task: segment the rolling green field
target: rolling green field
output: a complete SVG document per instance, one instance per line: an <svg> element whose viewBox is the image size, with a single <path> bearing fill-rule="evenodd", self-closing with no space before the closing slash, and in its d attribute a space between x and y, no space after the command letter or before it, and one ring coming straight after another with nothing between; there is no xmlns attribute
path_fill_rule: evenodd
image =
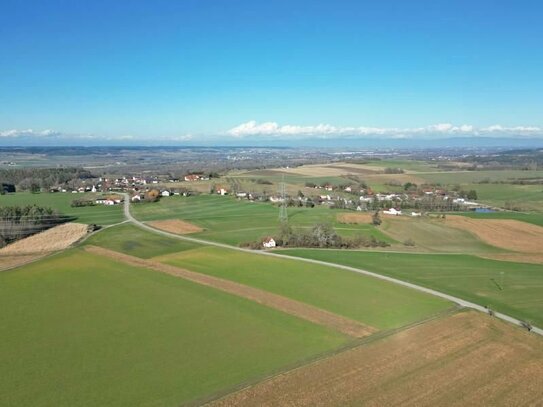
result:
<svg viewBox="0 0 543 407"><path fill-rule="evenodd" d="M504 207L506 202L510 202L525 211L543 212L543 185L511 185L489 184L469 184L465 186L466 191L473 189L477 191L479 201L497 207Z"/></svg>
<svg viewBox="0 0 543 407"><path fill-rule="evenodd" d="M148 232L140 228L130 224L124 224L109 228L95 234L85 241L86 244L101 246L116 251L143 258L150 258L156 256L183 251L199 247L199 245L189 242L175 239L171 239L160 235Z"/></svg>
<svg viewBox="0 0 543 407"><path fill-rule="evenodd" d="M175 197L165 198L156 203L144 203L131 206L132 214L140 220L145 221L164 219L182 219L206 229L202 232L190 235L192 236L233 245L237 245L243 242L254 241L260 238L277 233L279 226L279 208L268 203L259 203L212 195L201 195L190 197ZM301 227L311 227L317 223L328 222L335 226L338 233L344 236L352 236L358 233L368 236L374 236L378 239L390 242L395 241L370 224L356 225L347 225L338 223L335 218L340 211L333 210L322 206L317 206L313 208L288 208L289 222L294 228Z"/></svg>
<svg viewBox="0 0 543 407"><path fill-rule="evenodd" d="M175 406L222 391L339 347L347 343L347 338L335 332L247 300L161 273L118 263L76 249L13 271L0 273L0 406Z"/></svg>
<svg viewBox="0 0 543 407"><path fill-rule="evenodd" d="M39 206L50 207L56 210L63 215L74 216L76 222L91 224L109 225L123 221L124 217L121 205L109 206L100 205L74 208L70 206L73 199L93 199L97 194L87 193L80 193L76 194L68 193L40 193L34 194L27 192L18 192L13 194L0 195L0 206L8 206L31 205L35 204Z"/></svg>
<svg viewBox="0 0 543 407"><path fill-rule="evenodd" d="M277 258L265 257L261 255L243 253L231 250L212 247L201 248L155 258L155 260L207 274L227 279L285 296L359 321L380 329L396 328L419 320L449 308L451 304L442 300L407 288L384 282L380 280L329 267Z"/></svg>
<svg viewBox="0 0 543 407"><path fill-rule="evenodd" d="M384 253L338 250L289 249L280 251L284 254L326 261L364 269L431 288L483 305L487 305L496 310L529 321L539 326L543 326L543 265L518 263L493 260L467 255L410 254L396 253Z"/></svg>
<svg viewBox="0 0 543 407"><path fill-rule="evenodd" d="M416 175L432 183L438 183L443 185L450 184L461 184L478 183L484 181L488 181L492 182L497 181L511 181L516 179L529 178L543 178L543 170L484 170L480 171L457 171L435 172L421 172ZM507 188L509 185L498 184L494 184L498 187ZM482 185L489 185L487 184L479 184Z"/></svg>
<svg viewBox="0 0 543 407"><path fill-rule="evenodd" d="M140 257L148 258L194 271L227 279L275 293L313 305L381 329L396 328L424 318L448 308L451 304L437 298L372 278L329 267L232 250L207 246L200 246L156 235L151 232L141 230L129 225L119 225L103 231L87 240L86 244L92 244ZM136 235L140 244L135 251L130 243Z"/></svg>

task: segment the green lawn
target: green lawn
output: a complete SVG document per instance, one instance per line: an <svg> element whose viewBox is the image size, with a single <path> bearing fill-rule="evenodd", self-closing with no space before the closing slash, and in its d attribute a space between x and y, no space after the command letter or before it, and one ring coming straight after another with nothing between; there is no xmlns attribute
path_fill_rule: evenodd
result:
<svg viewBox="0 0 543 407"><path fill-rule="evenodd" d="M255 203L244 200L238 200L231 197L225 197L210 195L201 195L190 197L171 197L162 199L156 203L145 203L132 205L131 210L133 215L140 220L145 221L161 219L181 219L194 223L206 230L191 236L234 245L244 242L253 241L271 234L277 233L279 225L279 208L269 203ZM372 225L346 225L337 223L336 216L340 211L332 210L327 207L318 206L314 208L288 208L289 222L294 227L310 227L319 222L327 222L333 224L342 236L351 236L358 233L389 242L394 241L382 233Z"/></svg>
<svg viewBox="0 0 543 407"><path fill-rule="evenodd" d="M369 277L333 268L291 260L267 257L214 247L204 247L155 258L156 260L206 274L212 275L242 283L304 302L359 321L377 328L384 329L399 327L424 318L448 308L451 304L443 300L410 289Z"/></svg>
<svg viewBox="0 0 543 407"><path fill-rule="evenodd" d="M103 230L95 234L85 241L85 244L95 245L105 247L112 250L121 252L142 258L147 258L186 250L198 247L198 245L193 243L175 239L171 239L160 235L148 232L140 228L130 224L123 224Z"/></svg>
<svg viewBox="0 0 543 407"><path fill-rule="evenodd" d="M491 260L468 255L406 254L353 251L297 249L280 251L285 254L337 263L364 269L428 287L483 305L487 305L494 309L522 319L528 320L539 326L543 326L543 265L538 265Z"/></svg>
<svg viewBox="0 0 543 407"><path fill-rule="evenodd" d="M7 206L30 205L35 204L39 206L50 207L56 210L61 214L75 217L77 222L89 224L93 224L107 225L117 223L123 221L124 217L121 205L110 206L98 205L90 207L83 207L75 208L71 207L71 202L75 199L94 199L97 194L87 193L80 193L76 194L68 193L40 193L34 194L27 192L19 192L0 196L0 206Z"/></svg>
<svg viewBox="0 0 543 407"><path fill-rule="evenodd" d="M175 406L222 391L339 347L346 343L347 338L335 332L250 301L164 274L115 262L76 249L16 270L0 274L0 406Z"/></svg>
<svg viewBox="0 0 543 407"><path fill-rule="evenodd" d="M432 183L439 183L443 185L450 184L463 184L476 183L487 180L491 182L498 181L510 181L523 178L535 178L533 177L543 178L543 170L486 170L482 171L454 171L434 172L420 173L416 175ZM495 184L497 187L508 188L509 185L505 185ZM479 184L482 185L489 185L487 184Z"/></svg>

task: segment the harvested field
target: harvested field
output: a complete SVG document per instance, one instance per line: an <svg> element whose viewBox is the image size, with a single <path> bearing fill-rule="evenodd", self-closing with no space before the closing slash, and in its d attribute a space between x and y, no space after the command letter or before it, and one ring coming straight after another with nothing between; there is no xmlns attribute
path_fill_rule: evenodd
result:
<svg viewBox="0 0 543 407"><path fill-rule="evenodd" d="M504 249L526 253L535 253L540 254L543 244L543 227L538 226L515 220L507 219L476 219L460 216L447 216L446 225L453 227L469 231L488 244Z"/></svg>
<svg viewBox="0 0 543 407"><path fill-rule="evenodd" d="M149 260L145 260L121 253L95 246L88 246L84 248L89 252L114 259L129 264L140 267L144 267L186 279L194 282L249 299L256 302L312 322L321 325L331 328L350 336L361 338L374 333L376 329L361 323L315 307L275 294L227 280L195 272Z"/></svg>
<svg viewBox="0 0 543 407"><path fill-rule="evenodd" d="M35 255L29 254L31 255L0 255L0 271L1 271L21 266L36 260L42 257L42 255Z"/></svg>
<svg viewBox="0 0 543 407"><path fill-rule="evenodd" d="M68 247L78 241L88 233L88 226L84 224L74 223L66 223L55 227L15 242L1 249L0 250L0 256L9 255L19 255L45 253L62 250Z"/></svg>
<svg viewBox="0 0 543 407"><path fill-rule="evenodd" d="M284 169L280 170L285 173L306 176L312 177L327 176L339 176L349 174L363 175L372 174L379 174L382 170L375 167L352 164L336 164L326 164L304 165L299 167Z"/></svg>
<svg viewBox="0 0 543 407"><path fill-rule="evenodd" d="M371 224L372 220L372 215L369 213L342 213L337 215L337 222L345 224Z"/></svg>
<svg viewBox="0 0 543 407"><path fill-rule="evenodd" d="M155 221L147 222L147 224L155 228L168 232L182 235L185 234L195 233L203 231L201 227L179 219L172 219L170 220L159 220Z"/></svg>
<svg viewBox="0 0 543 407"><path fill-rule="evenodd" d="M380 406L391 405L414 406L479 406L483 405L504 406L539 405L543 396L543 341L539 338L510 325L482 314L470 311L425 323L383 338L372 340L355 348L274 377L211 403L212 406L316 406L349 405Z"/></svg>

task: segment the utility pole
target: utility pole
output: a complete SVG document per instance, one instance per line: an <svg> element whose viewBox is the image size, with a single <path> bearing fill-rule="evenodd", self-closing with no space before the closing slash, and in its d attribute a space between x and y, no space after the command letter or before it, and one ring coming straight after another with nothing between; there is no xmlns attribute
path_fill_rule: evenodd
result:
<svg viewBox="0 0 543 407"><path fill-rule="evenodd" d="M284 180L284 174L282 177L282 181L280 187L281 200L280 209L279 219L281 223L288 223L288 214L287 209L286 194L286 190Z"/></svg>

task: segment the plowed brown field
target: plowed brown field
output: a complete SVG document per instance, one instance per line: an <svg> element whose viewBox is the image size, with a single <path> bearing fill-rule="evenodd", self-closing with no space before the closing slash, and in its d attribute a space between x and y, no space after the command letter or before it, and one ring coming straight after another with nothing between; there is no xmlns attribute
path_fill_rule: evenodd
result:
<svg viewBox="0 0 543 407"><path fill-rule="evenodd" d="M543 398L543 342L540 338L491 317L473 311L459 313L446 318L431 321L365 344L339 354L279 375L210 403L211 406L332 406L345 405L368 406L506 406L541 405Z"/></svg>
<svg viewBox="0 0 543 407"><path fill-rule="evenodd" d="M43 257L43 255L0 255L0 271L1 271L13 268L18 267L31 262Z"/></svg>
<svg viewBox="0 0 543 407"><path fill-rule="evenodd" d="M173 219L169 220L162 220L147 222L147 224L155 228L172 233L179 234L187 234L201 232L203 229L196 225L177 219Z"/></svg>
<svg viewBox="0 0 543 407"><path fill-rule="evenodd" d="M376 329L358 322L304 303L300 302L262 290L219 278L191 271L150 260L143 259L95 246L86 246L84 250L132 265L151 269L169 274L224 291L245 298L298 317L334 329L347 335L359 338L375 333Z"/></svg>
<svg viewBox="0 0 543 407"><path fill-rule="evenodd" d="M342 213L337 215L338 222L348 224L370 224L372 221L372 215L369 213Z"/></svg>
<svg viewBox="0 0 543 407"><path fill-rule="evenodd" d="M474 219L455 215L447 217L445 225L469 231L488 244L505 249L525 253L533 253L540 254L543 247L543 227L516 220L504 219Z"/></svg>

